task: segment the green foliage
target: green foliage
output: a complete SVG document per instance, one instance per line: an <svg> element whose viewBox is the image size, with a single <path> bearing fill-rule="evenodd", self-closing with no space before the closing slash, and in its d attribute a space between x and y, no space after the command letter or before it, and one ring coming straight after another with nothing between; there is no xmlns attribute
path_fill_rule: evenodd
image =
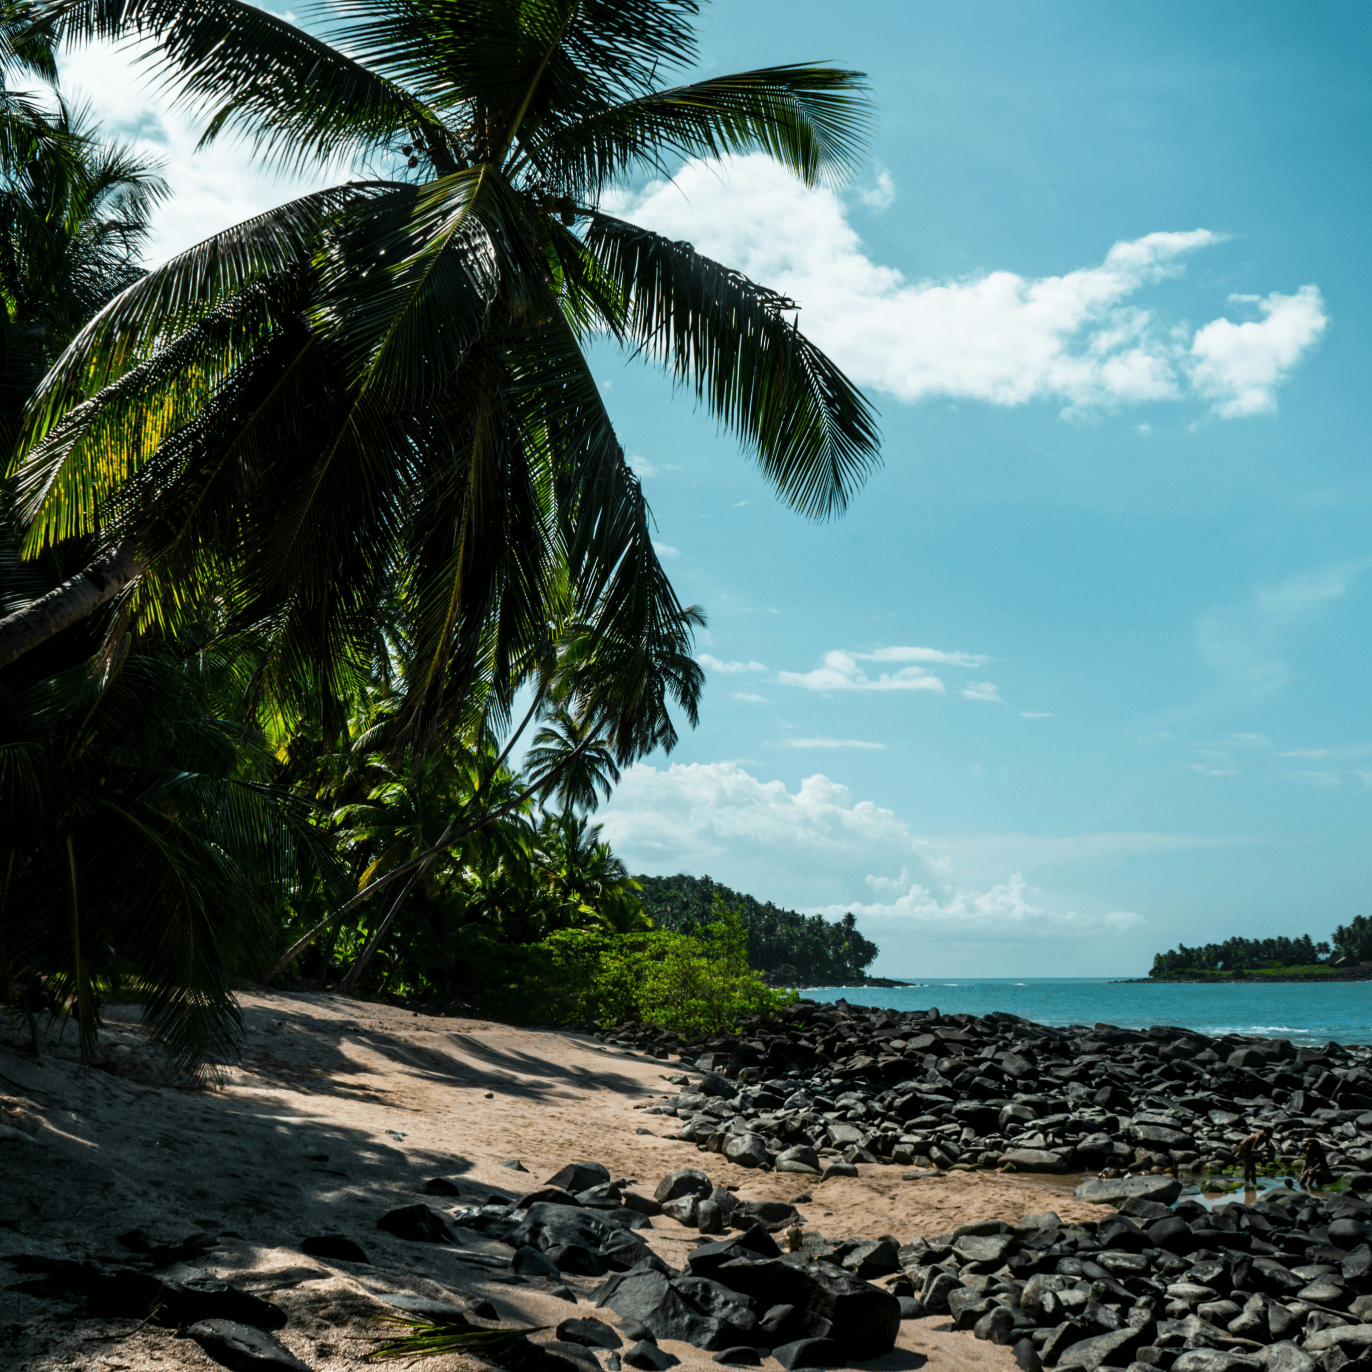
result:
<svg viewBox="0 0 1372 1372"><path fill-rule="evenodd" d="M732 1029L746 1015L769 1014L795 999L795 993L773 990L747 964L746 933L740 912L718 903L715 918L701 936L662 931L623 935L585 929L556 931L538 944L512 948L483 936L465 942L463 993L476 1010L526 1022L620 1022L634 1019L689 1036Z"/></svg>
<svg viewBox="0 0 1372 1372"><path fill-rule="evenodd" d="M706 876L697 878L683 874L671 877L639 876L645 909L658 927L689 933L702 929L712 917L717 901L738 909L747 931L749 964L765 974L819 984L852 980L863 976L880 949L857 931L852 913L836 923L817 915L809 917L731 890Z"/></svg>
<svg viewBox="0 0 1372 1372"><path fill-rule="evenodd" d="M1352 918L1348 926L1338 925L1332 935L1333 955L1337 960L1345 958L1354 963L1372 960L1372 918L1361 915Z"/></svg>
<svg viewBox="0 0 1372 1372"><path fill-rule="evenodd" d="M1177 949L1155 955L1150 977L1188 971L1209 972L1240 972L1270 969L1295 969L1318 963L1330 951L1328 943L1314 943L1307 934L1294 938L1281 937L1258 940L1235 937L1218 944L1214 943L1192 948L1182 944Z"/></svg>
<svg viewBox="0 0 1372 1372"><path fill-rule="evenodd" d="M265 780L270 766L251 728L214 713L215 662L138 654L97 679L84 666L19 689L0 687L0 986L10 987L28 1009L68 1010L76 1020L84 1057L93 1054L101 998L131 983L144 1003L144 1026L181 1069L198 1073L209 1059L232 1054L241 1034L229 980L256 970L306 864L327 882L335 876L330 842L310 824L309 806Z"/></svg>

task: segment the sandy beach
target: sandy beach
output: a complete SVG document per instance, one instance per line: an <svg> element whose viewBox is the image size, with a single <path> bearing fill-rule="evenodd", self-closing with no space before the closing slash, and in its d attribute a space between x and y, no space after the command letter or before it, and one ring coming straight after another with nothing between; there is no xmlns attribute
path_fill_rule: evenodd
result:
<svg viewBox="0 0 1372 1372"><path fill-rule="evenodd" d="M0 1038L0 1176L0 1255L13 1259L0 1301L0 1363L24 1369L74 1366L109 1369L216 1367L192 1340L131 1320L93 1320L22 1270L34 1260L128 1261L117 1236L142 1228L153 1242L175 1244L198 1232L215 1244L190 1266L268 1298L290 1314L279 1339L312 1369L351 1368L375 1343L388 1294L492 1302L503 1324L552 1325L571 1316L617 1319L586 1300L598 1279L568 1276L577 1305L548 1293L549 1281L512 1277L507 1247L460 1229L457 1245L403 1242L376 1227L386 1210L423 1201L437 1211L531 1192L569 1161L596 1161L648 1194L669 1170L696 1166L746 1199L814 1198L798 1205L807 1225L830 1238L934 1235L974 1220L1019 1220L1052 1209L1065 1219L1100 1218L1101 1209L1072 1200L1072 1179L953 1172L906 1182L898 1166L863 1165L855 1179L749 1172L668 1136L676 1121L636 1110L675 1092L665 1079L681 1067L604 1045L588 1035L428 1016L323 994L247 992L241 998L247 1041L244 1056L208 1091L170 1084L139 1033L132 1007L108 1009L96 1070L80 1070L72 1034L47 1037L40 1062L19 1054L20 1035ZM1010 1350L945 1330L947 1316L905 1322L895 1351L865 1366L896 1372L932 1362L952 1368L1013 1368ZM641 1234L675 1268L701 1236L664 1216ZM341 1234L363 1246L371 1265L328 1262L301 1253L302 1239ZM685 1344L663 1343L688 1368L714 1368L709 1355ZM421 1188L434 1176L455 1182L459 1196L424 1196ZM476 1364L454 1356L431 1361L435 1369Z"/></svg>

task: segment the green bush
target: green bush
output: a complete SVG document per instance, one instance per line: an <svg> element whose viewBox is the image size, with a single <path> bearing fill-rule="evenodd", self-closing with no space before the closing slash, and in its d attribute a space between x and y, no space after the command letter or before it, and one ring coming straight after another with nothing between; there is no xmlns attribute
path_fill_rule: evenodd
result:
<svg viewBox="0 0 1372 1372"><path fill-rule="evenodd" d="M624 935L581 929L559 931L534 945L509 945L483 934L468 935L464 950L465 996L477 1012L516 1022L559 1022L592 1021L609 1024L634 1019L688 1036L730 1030L746 1015L767 1015L796 999L796 992L771 990L747 965L747 930L739 911L716 902L715 918L702 936L663 931Z"/></svg>

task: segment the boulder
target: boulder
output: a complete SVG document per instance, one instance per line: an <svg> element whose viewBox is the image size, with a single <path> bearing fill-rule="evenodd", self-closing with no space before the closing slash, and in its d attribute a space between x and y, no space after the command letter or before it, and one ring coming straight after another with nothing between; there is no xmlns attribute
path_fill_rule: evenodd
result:
<svg viewBox="0 0 1372 1372"><path fill-rule="evenodd" d="M788 1172L814 1175L820 1173L820 1163L818 1155L813 1148L806 1145L800 1145L783 1150L775 1159L775 1170L779 1172Z"/></svg>
<svg viewBox="0 0 1372 1372"><path fill-rule="evenodd" d="M750 1346L742 1345L721 1351L712 1355L712 1361L723 1365L756 1367L761 1365L762 1357L758 1350Z"/></svg>
<svg viewBox="0 0 1372 1372"><path fill-rule="evenodd" d="M1050 1150L1030 1148L1007 1149L1001 1156L1002 1165L1011 1163L1017 1171L1046 1172L1061 1172L1066 1170L1066 1159L1061 1153Z"/></svg>
<svg viewBox="0 0 1372 1372"><path fill-rule="evenodd" d="M1094 1372L1103 1365L1125 1365L1135 1349L1150 1343L1156 1332L1155 1325L1146 1324L1138 1327L1129 1327L1096 1335L1068 1345L1057 1355L1056 1362L1059 1367L1080 1367L1086 1372Z"/></svg>
<svg viewBox="0 0 1372 1372"><path fill-rule="evenodd" d="M443 1177L435 1177L427 1180L421 1189L424 1194L456 1197L461 1195L460 1187L447 1178Z"/></svg>
<svg viewBox="0 0 1372 1372"><path fill-rule="evenodd" d="M403 1240L420 1242L449 1243L454 1242L454 1236L443 1218L425 1204L416 1204L390 1210L377 1221L377 1227Z"/></svg>
<svg viewBox="0 0 1372 1372"><path fill-rule="evenodd" d="M278 1330L287 1324L287 1312L267 1301L207 1275L191 1277L184 1281L162 1279L159 1296L159 1323L186 1326L208 1320L221 1320L265 1330Z"/></svg>
<svg viewBox="0 0 1372 1372"><path fill-rule="evenodd" d="M761 1135L754 1133L744 1133L729 1137L724 1144L724 1155L729 1161L746 1168L754 1168L765 1167L769 1159L765 1141Z"/></svg>
<svg viewBox="0 0 1372 1372"><path fill-rule="evenodd" d="M826 1168L821 1179L827 1180L833 1177L849 1177L854 1178L860 1175L855 1164L842 1159L834 1159Z"/></svg>
<svg viewBox="0 0 1372 1372"><path fill-rule="evenodd" d="M740 1300L740 1294L699 1277L682 1278L683 1287L652 1267L643 1266L611 1277L595 1294L597 1307L610 1309L623 1318L637 1320L658 1339L680 1340L711 1352L739 1344L758 1326L753 1301ZM699 1299L737 1317L745 1316L746 1328L697 1304Z"/></svg>
<svg viewBox="0 0 1372 1372"><path fill-rule="evenodd" d="M546 1181L545 1186L556 1187L566 1192L577 1193L611 1181L611 1174L602 1164L590 1162L579 1162L566 1165Z"/></svg>
<svg viewBox="0 0 1372 1372"><path fill-rule="evenodd" d="M1316 1363L1305 1351L1293 1342L1283 1341L1271 1345L1266 1350L1262 1360L1268 1372L1315 1372Z"/></svg>
<svg viewBox="0 0 1372 1372"><path fill-rule="evenodd" d="M954 1239L953 1250L965 1262L990 1262L998 1264L1004 1261L1017 1244L1013 1235L1005 1234L982 1235L964 1234Z"/></svg>
<svg viewBox="0 0 1372 1372"><path fill-rule="evenodd" d="M1143 1199L1170 1206L1181 1195L1182 1185L1177 1179L1166 1176L1139 1176L1126 1178L1089 1180L1076 1187L1075 1198L1086 1202L1117 1205L1132 1199Z"/></svg>
<svg viewBox="0 0 1372 1372"><path fill-rule="evenodd" d="M559 1269L553 1261L538 1249L528 1245L522 1245L516 1249L512 1262L512 1271L517 1275L546 1276L555 1277L559 1275Z"/></svg>
<svg viewBox="0 0 1372 1372"><path fill-rule="evenodd" d="M644 1372L662 1372L678 1364L680 1360L671 1354L646 1341L641 1341L635 1344L622 1355L622 1362L626 1365Z"/></svg>
<svg viewBox="0 0 1372 1372"><path fill-rule="evenodd" d="M781 1257L781 1250L765 1231L756 1227L725 1240L696 1246L687 1257L688 1268L692 1274L712 1278L725 1263L738 1259Z"/></svg>
<svg viewBox="0 0 1372 1372"><path fill-rule="evenodd" d="M793 1305L795 1313L777 1333L793 1341L798 1338L833 1338L845 1351L845 1359L860 1361L881 1356L894 1346L900 1323L900 1303L895 1296L824 1263L812 1261L801 1255L774 1259L735 1258L717 1267L714 1280L751 1297L758 1309L768 1310L783 1304Z"/></svg>
<svg viewBox="0 0 1372 1372"><path fill-rule="evenodd" d="M673 1198L662 1203L662 1213L667 1217L689 1227L696 1227L699 1222L699 1210L702 1204L707 1203L708 1199L692 1193Z"/></svg>
<svg viewBox="0 0 1372 1372"><path fill-rule="evenodd" d="M646 1245L629 1230L599 1212L551 1204L538 1203L530 1207L523 1222L513 1230L508 1241L515 1247L529 1246L545 1254L561 1271L596 1276L603 1275L607 1268L623 1271L652 1256Z"/></svg>
<svg viewBox="0 0 1372 1372"><path fill-rule="evenodd" d="M859 1279L866 1280L895 1273L900 1269L898 1248L894 1242L886 1239L876 1241L866 1240L860 1241L843 1256L841 1265Z"/></svg>
<svg viewBox="0 0 1372 1372"><path fill-rule="evenodd" d="M1314 1354L1326 1351L1337 1346L1352 1358L1356 1358L1362 1350L1372 1346L1372 1324L1358 1324L1325 1328L1306 1335L1304 1345L1307 1353Z"/></svg>
<svg viewBox="0 0 1372 1372"><path fill-rule="evenodd" d="M654 1193L654 1197L660 1204L687 1195L694 1195L702 1199L710 1196L714 1188L714 1184L704 1172L696 1169L682 1169L667 1174L659 1183Z"/></svg>
<svg viewBox="0 0 1372 1372"><path fill-rule="evenodd" d="M556 1335L558 1340L588 1347L599 1347L618 1350L622 1345L622 1339L613 1327L603 1321L593 1318L563 1320L556 1328Z"/></svg>
<svg viewBox="0 0 1372 1372"><path fill-rule="evenodd" d="M515 1204L515 1208L525 1210L535 1204L558 1204L580 1209L583 1203L577 1196L561 1188L549 1185L521 1197Z"/></svg>
<svg viewBox="0 0 1372 1372"><path fill-rule="evenodd" d="M309 1372L308 1368L271 1334L247 1325L224 1319L210 1319L193 1324L185 1331L213 1360L237 1372Z"/></svg>

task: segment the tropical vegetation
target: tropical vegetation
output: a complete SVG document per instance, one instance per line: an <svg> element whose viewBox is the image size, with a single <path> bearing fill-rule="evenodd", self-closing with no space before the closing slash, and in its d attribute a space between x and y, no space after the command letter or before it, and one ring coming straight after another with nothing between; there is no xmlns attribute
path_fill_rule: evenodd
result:
<svg viewBox="0 0 1372 1372"><path fill-rule="evenodd" d="M1186 974L1240 973L1281 971L1330 970L1325 960L1332 950L1327 942L1314 943L1307 934L1295 938L1279 937L1258 940L1239 937L1194 948L1181 944L1174 950L1156 954L1150 973L1152 977Z"/></svg>
<svg viewBox="0 0 1372 1372"><path fill-rule="evenodd" d="M656 927L635 882L589 817L627 765L694 726L704 679L692 651L703 613L679 600L652 547L650 510L616 436L584 349L605 339L661 367L744 445L780 499L808 518L840 514L879 455L873 412L859 392L799 329L796 305L694 250L604 212L608 192L680 160L761 151L810 184L843 177L858 157L867 108L860 73L799 64L694 80L696 0L370 0L313 14L308 29L238 0L0 0L0 441L12 450L0 503L0 985L34 1032L43 1012L75 1017L86 1057L94 1053L102 998L134 996L154 1037L192 1073L235 1048L234 980L296 976L350 993L495 1007L534 1018L633 1014L680 1027L724 1023L770 996L747 963L774 955L776 918L699 901L689 925ZM148 272L140 259L163 182L62 98L15 94L15 76L56 84L58 43L137 39L166 87L204 122L205 139L241 135L268 166L343 172L336 184L224 230Z"/></svg>
<svg viewBox="0 0 1372 1372"><path fill-rule="evenodd" d="M816 985L841 983L862 978L880 950L859 933L851 911L835 923L816 914L808 917L737 892L705 876L698 877L681 874L670 877L639 876L645 910L658 928L694 934L707 927L721 905L738 911L747 935L748 964L776 980Z"/></svg>

